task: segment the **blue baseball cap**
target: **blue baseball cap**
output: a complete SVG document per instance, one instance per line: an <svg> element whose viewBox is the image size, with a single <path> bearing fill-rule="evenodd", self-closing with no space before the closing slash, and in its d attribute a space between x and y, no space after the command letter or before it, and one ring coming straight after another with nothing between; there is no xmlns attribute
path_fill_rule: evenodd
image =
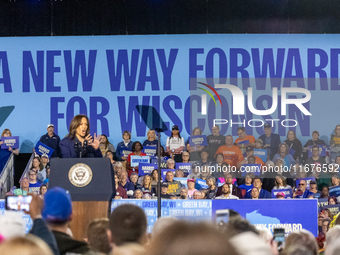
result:
<svg viewBox="0 0 340 255"><path fill-rule="evenodd" d="M58 187L54 187L54 188L48 190L44 196L44 207L42 211L42 216L45 221L49 222L60 221L64 221L69 220L72 214L72 201L69 192L62 188Z"/></svg>

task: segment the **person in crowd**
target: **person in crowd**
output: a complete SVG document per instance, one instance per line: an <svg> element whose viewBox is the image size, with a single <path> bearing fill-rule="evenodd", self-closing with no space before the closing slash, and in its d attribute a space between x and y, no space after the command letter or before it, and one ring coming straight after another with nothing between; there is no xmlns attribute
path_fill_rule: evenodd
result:
<svg viewBox="0 0 340 255"><path fill-rule="evenodd" d="M334 134L331 135L330 144L332 148L339 147L340 147L340 125L337 125L334 130Z"/></svg>
<svg viewBox="0 0 340 255"><path fill-rule="evenodd" d="M158 176L158 169L154 169L151 173L151 181L152 189L153 187L156 191L157 190Z"/></svg>
<svg viewBox="0 0 340 255"><path fill-rule="evenodd" d="M165 161L169 159L170 157L170 155L166 152L165 151L163 146L160 146L161 160L165 160ZM153 158L158 159L157 153L156 156Z"/></svg>
<svg viewBox="0 0 340 255"><path fill-rule="evenodd" d="M195 179L197 178L200 178L201 170L202 167L200 167L198 162L196 162L192 164L190 174L186 177Z"/></svg>
<svg viewBox="0 0 340 255"><path fill-rule="evenodd" d="M47 186L48 188L49 184L49 180L50 172L50 168L49 165L46 169L46 178L43 182L43 184Z"/></svg>
<svg viewBox="0 0 340 255"><path fill-rule="evenodd" d="M165 181L168 185L168 194L172 194L178 196L180 194L181 184L179 181L174 181L174 173L171 171L167 171L166 174L166 179Z"/></svg>
<svg viewBox="0 0 340 255"><path fill-rule="evenodd" d="M39 192L41 198L43 198L47 191L47 186L44 184L43 183L40 187Z"/></svg>
<svg viewBox="0 0 340 255"><path fill-rule="evenodd" d="M251 164L248 161L249 157L252 156L256 159L255 160L254 164L261 164L259 165L264 166L265 164L262 159L257 156L254 156L254 147L250 145L247 145L245 149L246 154L247 156L239 163L239 167L240 167L244 164Z"/></svg>
<svg viewBox="0 0 340 255"><path fill-rule="evenodd" d="M42 218L47 224L52 231L54 235L61 255L69 253L78 253L82 254L88 252L89 250L87 243L73 239L68 234L68 229L69 223L72 218L72 203L71 198L69 192L59 187L54 187L47 191L44 197L44 206L41 212Z"/></svg>
<svg viewBox="0 0 340 255"><path fill-rule="evenodd" d="M249 146L255 147L255 140L254 136L245 134L247 133L244 127L238 127L237 129L237 133L239 137L235 140L235 145L237 145L241 150L243 154L246 150L246 147Z"/></svg>
<svg viewBox="0 0 340 255"><path fill-rule="evenodd" d="M147 233L146 234L147 226L147 219L145 214L142 208L132 204L123 204L114 209L110 217L111 242L116 246L121 246L125 244L132 243L143 245L146 241Z"/></svg>
<svg viewBox="0 0 340 255"><path fill-rule="evenodd" d="M318 255L318 246L315 238L312 233L306 230L303 230L299 232L294 232L288 235L288 236L285 240L285 250L287 250L296 245L300 247L305 247L308 251L310 253L302 253L305 254Z"/></svg>
<svg viewBox="0 0 340 255"><path fill-rule="evenodd" d="M133 190L134 190L140 187L139 183L138 182L138 174L134 172L134 173L131 174L130 179L130 183L134 184L133 185Z"/></svg>
<svg viewBox="0 0 340 255"><path fill-rule="evenodd" d="M321 169L323 165L326 165L326 161L325 161L324 157L320 157L319 154L319 146L315 145L312 148L312 157L311 157L306 160L306 164L309 165L310 169L312 169L313 165L319 164L321 167Z"/></svg>
<svg viewBox="0 0 340 255"><path fill-rule="evenodd" d="M297 185L299 186L295 192L293 194L293 198L309 198L314 196L314 193L310 192L307 188L307 184L305 180L300 180L299 184Z"/></svg>
<svg viewBox="0 0 340 255"><path fill-rule="evenodd" d="M263 140L259 138L255 140L255 149L263 149Z"/></svg>
<svg viewBox="0 0 340 255"><path fill-rule="evenodd" d="M251 199L259 199L260 192L258 188L254 187L253 187L250 192Z"/></svg>
<svg viewBox="0 0 340 255"><path fill-rule="evenodd" d="M69 133L60 143L61 154L63 158L80 158L78 157L87 158L94 158L92 157L102 158L102 154L99 148L99 137L94 134L94 138L89 134L90 128L89 118L85 115L78 115L73 118L69 127Z"/></svg>
<svg viewBox="0 0 340 255"><path fill-rule="evenodd" d="M41 136L40 141L42 143L53 149L53 154L52 152L51 158L55 158L57 157L61 158L60 141L60 137L54 133L54 125L52 124L48 124L47 127L47 132L45 135Z"/></svg>
<svg viewBox="0 0 340 255"><path fill-rule="evenodd" d="M271 196L270 192L266 191L267 190L262 189L262 179L260 177L256 176L255 176L253 180L253 186L258 189L259 194L259 198L262 199L270 199L271 197ZM251 198L251 192L247 192L245 196L245 198Z"/></svg>
<svg viewBox="0 0 340 255"><path fill-rule="evenodd" d="M170 199L170 194L168 192L168 184L167 182L163 182L161 185L161 198L164 199Z"/></svg>
<svg viewBox="0 0 340 255"><path fill-rule="evenodd" d="M188 178L187 182L188 190L188 198L191 199L193 198L193 195L196 190L197 192L197 189L195 189L195 179L191 178Z"/></svg>
<svg viewBox="0 0 340 255"><path fill-rule="evenodd" d="M150 175L145 175L143 179L142 185L141 188L140 188L143 193L143 195L145 194L149 194L151 196L155 194L156 192L154 188L153 190L151 183L151 179Z"/></svg>
<svg viewBox="0 0 340 255"><path fill-rule="evenodd" d="M283 165L284 167L288 167L289 168L294 160L293 156L289 153L289 148L287 144L285 143L281 143L277 152L277 154L275 154L273 158L273 162L276 162L277 157L278 158L282 158L284 160Z"/></svg>
<svg viewBox="0 0 340 255"><path fill-rule="evenodd" d="M232 167L237 168L239 163L243 161L244 158L243 157L241 150L235 145L233 145L233 138L231 135L227 135L225 139L225 145L222 146L217 149L215 156L218 154L222 153L224 157L224 162L229 164L231 168Z"/></svg>
<svg viewBox="0 0 340 255"><path fill-rule="evenodd" d="M136 189L134 192L134 197L133 195L134 199L142 199L143 193L140 189Z"/></svg>
<svg viewBox="0 0 340 255"><path fill-rule="evenodd" d="M214 161L215 160L214 156L219 147L225 145L225 136L219 134L220 130L218 125L216 125L212 127L212 134L207 136L207 140L209 151L209 159L210 161Z"/></svg>
<svg viewBox="0 0 340 255"><path fill-rule="evenodd" d="M21 195L26 196L29 192L29 184L30 186L29 179L27 177L23 177L20 181L20 188L18 189L14 189L13 192L14 195Z"/></svg>
<svg viewBox="0 0 340 255"><path fill-rule="evenodd" d="M242 198L242 193L240 188L235 185L234 186L233 178L232 174L227 172L224 174L225 178L225 184L229 185L230 190L232 195L239 197L237 198ZM216 194L216 196L218 196L222 195L222 187L218 187Z"/></svg>
<svg viewBox="0 0 340 255"><path fill-rule="evenodd" d="M3 141L0 140L0 173L1 173L7 162L11 154L18 155L19 153L19 149L14 149L10 147L7 149L1 149L1 145L3 144ZM11 137L12 135L10 130L8 129L4 129L1 135L1 138L6 137Z"/></svg>
<svg viewBox="0 0 340 255"><path fill-rule="evenodd" d="M115 159L115 155L111 150L107 150L104 157L107 158L109 158L112 165L115 166L113 165L117 162L113 159Z"/></svg>
<svg viewBox="0 0 340 255"><path fill-rule="evenodd" d="M177 169L175 172L175 177L180 178L184 178L184 171L181 169Z"/></svg>
<svg viewBox="0 0 340 255"><path fill-rule="evenodd" d="M278 192L276 196L277 199L285 199L285 195L284 192Z"/></svg>
<svg viewBox="0 0 340 255"><path fill-rule="evenodd" d="M265 134L260 136L259 139L261 139L264 143L263 149L267 149L267 158L268 156L271 161L276 153L277 153L280 142L281 144L280 138L281 137L277 134L272 133L272 128L270 124L269 123L265 123L267 124L264 124L264 130Z"/></svg>
<svg viewBox="0 0 340 255"><path fill-rule="evenodd" d="M144 195L143 193L142 199L152 199L152 196L150 194L146 193Z"/></svg>
<svg viewBox="0 0 340 255"><path fill-rule="evenodd" d="M137 142L134 142L131 149L132 153L128 155L127 160L127 165L128 175L130 176L132 172L137 172L138 174L138 165L136 166L131 166L131 156L146 156L146 155L143 151L142 153L143 148L142 144L138 141L135 141Z"/></svg>
<svg viewBox="0 0 340 255"><path fill-rule="evenodd" d="M212 171L212 175L216 178L219 178L223 176L223 171L221 167L222 164L224 160L224 157L222 153L218 153L220 154L217 154L215 158L216 158L216 164L214 165L216 170L213 173Z"/></svg>
<svg viewBox="0 0 340 255"><path fill-rule="evenodd" d="M340 185L340 183L339 176L336 174L335 174L331 177L331 181L332 187L336 187Z"/></svg>
<svg viewBox="0 0 340 255"><path fill-rule="evenodd" d="M114 166L114 171L116 175L117 173L118 178L120 178L120 175L123 170L126 171L125 168L122 163L118 161L119 162L116 162Z"/></svg>
<svg viewBox="0 0 340 255"><path fill-rule="evenodd" d="M247 192L253 188L253 184L252 184L254 176L252 173L247 173L245 176L245 183L239 186L240 190L241 188L242 197L244 197L246 193Z"/></svg>
<svg viewBox="0 0 340 255"><path fill-rule="evenodd" d="M201 152L201 156L200 154L201 160L199 161L200 165L210 165L213 163L207 158L209 158L208 149L203 149Z"/></svg>
<svg viewBox="0 0 340 255"><path fill-rule="evenodd" d="M157 147L158 145L158 141L156 135L155 130L152 130L152 129L147 132L147 141L146 139L143 143L143 146L153 146Z"/></svg>
<svg viewBox="0 0 340 255"><path fill-rule="evenodd" d="M286 178L280 174L277 174L275 180L275 186L273 188L274 190L279 189L288 189L292 188L291 186L287 184Z"/></svg>
<svg viewBox="0 0 340 255"><path fill-rule="evenodd" d="M30 169L31 170L35 171L37 174L40 170L40 160L39 155L38 157L34 157L32 160L32 165Z"/></svg>
<svg viewBox="0 0 340 255"><path fill-rule="evenodd" d="M46 169L49 165L49 158L47 154L45 153L41 155L40 162L40 167L41 171L42 169Z"/></svg>
<svg viewBox="0 0 340 255"><path fill-rule="evenodd" d="M328 198L329 196L329 186L323 186L321 190L321 193L320 198Z"/></svg>
<svg viewBox="0 0 340 255"><path fill-rule="evenodd" d="M168 158L166 165L168 170L169 169L175 169L175 160L171 158L169 160Z"/></svg>
<svg viewBox="0 0 340 255"><path fill-rule="evenodd" d="M284 141L288 146L291 149L295 151L292 156L293 156L294 160L299 160L301 159L302 151L302 143L297 139L296 134L293 130L289 130L287 134L287 140Z"/></svg>
<svg viewBox="0 0 340 255"><path fill-rule="evenodd" d="M313 180L311 181L310 182L310 187L309 191L313 193L314 193L314 198L319 198L321 194L321 193L322 192L318 191L317 186L317 182Z"/></svg>
<svg viewBox="0 0 340 255"><path fill-rule="evenodd" d="M188 188L184 187L182 187L180 191L180 199L188 199Z"/></svg>
<svg viewBox="0 0 340 255"><path fill-rule="evenodd" d="M337 199L335 196L331 196L333 197L329 197L328 200L328 205L333 205L338 204Z"/></svg>
<svg viewBox="0 0 340 255"><path fill-rule="evenodd" d="M99 219L95 219L88 225L87 230L87 243L91 251L95 252L101 255L109 255L112 249L112 246L109 240L110 236L108 234L110 228L109 225L109 219L107 218L103 218Z"/></svg>
<svg viewBox="0 0 340 255"><path fill-rule="evenodd" d="M209 175L210 177L211 173L209 165L204 165L200 167L201 170L199 178L203 180L206 180Z"/></svg>
<svg viewBox="0 0 340 255"><path fill-rule="evenodd" d="M115 185L116 193L114 199L117 199L128 198L126 190L119 184L119 179L117 175L117 174L114 175L115 181Z"/></svg>
<svg viewBox="0 0 340 255"><path fill-rule="evenodd" d="M202 192L197 190L193 193L193 199L203 199L202 196L203 198Z"/></svg>
<svg viewBox="0 0 340 255"><path fill-rule="evenodd" d="M202 135L202 131L199 127L195 127L190 138L187 140L186 144L186 148L188 152L189 152L191 156L191 160L194 161L200 161L201 159L200 155L202 150L204 149L204 146L200 145L192 146L190 146L190 139L196 137L194 136L198 136Z"/></svg>
<svg viewBox="0 0 340 255"><path fill-rule="evenodd" d="M308 157L308 150L309 150L315 145L322 145L326 147L326 144L324 140L319 139L319 132L317 131L313 131L312 134L312 139L308 140L304 146L303 149L304 153L303 154L303 158L305 161Z"/></svg>
<svg viewBox="0 0 340 255"><path fill-rule="evenodd" d="M207 193L206 198L209 199L215 199L216 195L217 188L216 183L216 179L212 176L208 176L206 180L206 183L208 187L206 190L206 195Z"/></svg>
<svg viewBox="0 0 340 255"><path fill-rule="evenodd" d="M325 250L325 255L334 255L338 254L339 248L340 248L339 244L340 236L340 226L338 225L333 226L335 227L330 228L328 232L327 233L325 241L326 245Z"/></svg>
<svg viewBox="0 0 340 255"><path fill-rule="evenodd" d="M177 162L181 162L182 160L182 155L181 155L184 150L185 146L184 142L184 138L182 137L181 136L177 125L174 125L172 128L172 132L170 137L167 138L166 143L166 151L170 156L172 158Z"/></svg>
<svg viewBox="0 0 340 255"><path fill-rule="evenodd" d="M182 163L189 163L190 159L190 153L187 151L183 151L182 156Z"/></svg>
<svg viewBox="0 0 340 255"><path fill-rule="evenodd" d="M48 155L44 153L45 154L42 154L40 161L40 167L38 171L37 172L37 178L42 184L47 177L46 169L49 168L49 160Z"/></svg>
<svg viewBox="0 0 340 255"><path fill-rule="evenodd" d="M109 150L114 153L115 152L115 148L114 147L108 140L107 136L104 134L103 133L100 137L100 143L99 148L101 152L103 157L107 156L106 155L106 152Z"/></svg>
<svg viewBox="0 0 340 255"><path fill-rule="evenodd" d="M123 170L120 175L119 180L119 185L124 188L127 193L128 196L132 196L134 191L135 187L134 183L129 182L128 179L127 171Z"/></svg>
<svg viewBox="0 0 340 255"><path fill-rule="evenodd" d="M126 161L128 155L124 156L122 153L122 150L131 151L132 151L132 145L134 144L131 140L131 133L128 131L124 131L122 135L123 141L119 143L118 142L116 153L116 160L119 161Z"/></svg>
<svg viewBox="0 0 340 255"><path fill-rule="evenodd" d="M29 174L29 192L37 194L39 194L39 190L41 185L42 185L37 179L37 174L34 170L30 170L28 176Z"/></svg>
<svg viewBox="0 0 340 255"><path fill-rule="evenodd" d="M216 199L238 199L240 198L236 196L231 194L229 185L226 183L222 185L222 195L216 197Z"/></svg>

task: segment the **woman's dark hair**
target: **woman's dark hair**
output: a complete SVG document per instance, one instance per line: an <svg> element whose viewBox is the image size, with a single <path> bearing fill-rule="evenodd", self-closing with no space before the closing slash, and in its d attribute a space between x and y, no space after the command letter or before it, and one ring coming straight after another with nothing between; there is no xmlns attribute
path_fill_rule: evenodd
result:
<svg viewBox="0 0 340 255"><path fill-rule="evenodd" d="M153 180L157 182L159 180L154 180L153 174L155 171L158 172L158 169L154 169L151 173L151 180Z"/></svg>
<svg viewBox="0 0 340 255"><path fill-rule="evenodd" d="M333 199L334 200L336 204L338 204L337 199L335 196L330 196L328 199L328 205L330 201L330 199Z"/></svg>
<svg viewBox="0 0 340 255"><path fill-rule="evenodd" d="M88 121L87 122L88 127L86 131L85 137L89 134L90 126L89 120L87 116L85 115L76 115L72 120L69 127L69 132L68 137L72 140L74 139L76 135L76 131L77 129L81 124L82 119L84 118Z"/></svg>
<svg viewBox="0 0 340 255"><path fill-rule="evenodd" d="M138 141L137 141L133 143L132 147L131 151L132 149L132 153L133 152L137 151L135 149L136 144L140 144L141 148L142 151L143 149L143 145Z"/></svg>
<svg viewBox="0 0 340 255"><path fill-rule="evenodd" d="M43 184L42 184L39 189L39 193L41 194L42 192L42 188L45 187L46 187L47 190L47 185Z"/></svg>
<svg viewBox="0 0 340 255"><path fill-rule="evenodd" d="M103 135L106 139L106 140L105 144L104 142L105 148L106 149L109 143L107 136L105 134L101 134L102 137Z"/></svg>
<svg viewBox="0 0 340 255"><path fill-rule="evenodd" d="M286 187L287 186L287 182L284 176L283 176L279 174L277 174L276 177L279 177L282 181L282 186ZM277 181L275 180L276 187L278 188L279 187Z"/></svg>
<svg viewBox="0 0 340 255"><path fill-rule="evenodd" d="M180 132L178 128L178 138L181 138ZM170 138L174 137L173 136L173 132L171 130L171 134Z"/></svg>

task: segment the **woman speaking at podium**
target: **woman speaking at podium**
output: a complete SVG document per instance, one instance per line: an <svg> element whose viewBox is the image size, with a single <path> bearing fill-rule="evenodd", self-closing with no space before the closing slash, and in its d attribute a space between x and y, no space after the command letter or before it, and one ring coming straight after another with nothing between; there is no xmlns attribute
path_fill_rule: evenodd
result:
<svg viewBox="0 0 340 255"><path fill-rule="evenodd" d="M73 118L69 127L69 134L60 142L60 146L62 158L91 158L96 157L101 158L102 154L99 148L99 144L100 144L99 140L100 136L95 134L93 139L89 132L90 129L89 124L89 118L85 115L78 115Z"/></svg>

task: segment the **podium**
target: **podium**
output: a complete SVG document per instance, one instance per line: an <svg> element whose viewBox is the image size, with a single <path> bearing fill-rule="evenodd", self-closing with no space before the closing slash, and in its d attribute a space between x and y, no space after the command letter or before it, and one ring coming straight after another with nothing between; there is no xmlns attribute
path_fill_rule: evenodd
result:
<svg viewBox="0 0 340 255"><path fill-rule="evenodd" d="M57 186L69 191L71 196L73 207L73 213L70 228L73 233L73 237L78 240L83 240L86 236L86 231L89 224L92 221L96 218L101 218L108 217L109 213L109 209L110 202L114 196L115 192L114 174L111 162L106 158L70 158L62 159L52 158L50 162L51 172L49 178L49 188L55 187Z"/></svg>

